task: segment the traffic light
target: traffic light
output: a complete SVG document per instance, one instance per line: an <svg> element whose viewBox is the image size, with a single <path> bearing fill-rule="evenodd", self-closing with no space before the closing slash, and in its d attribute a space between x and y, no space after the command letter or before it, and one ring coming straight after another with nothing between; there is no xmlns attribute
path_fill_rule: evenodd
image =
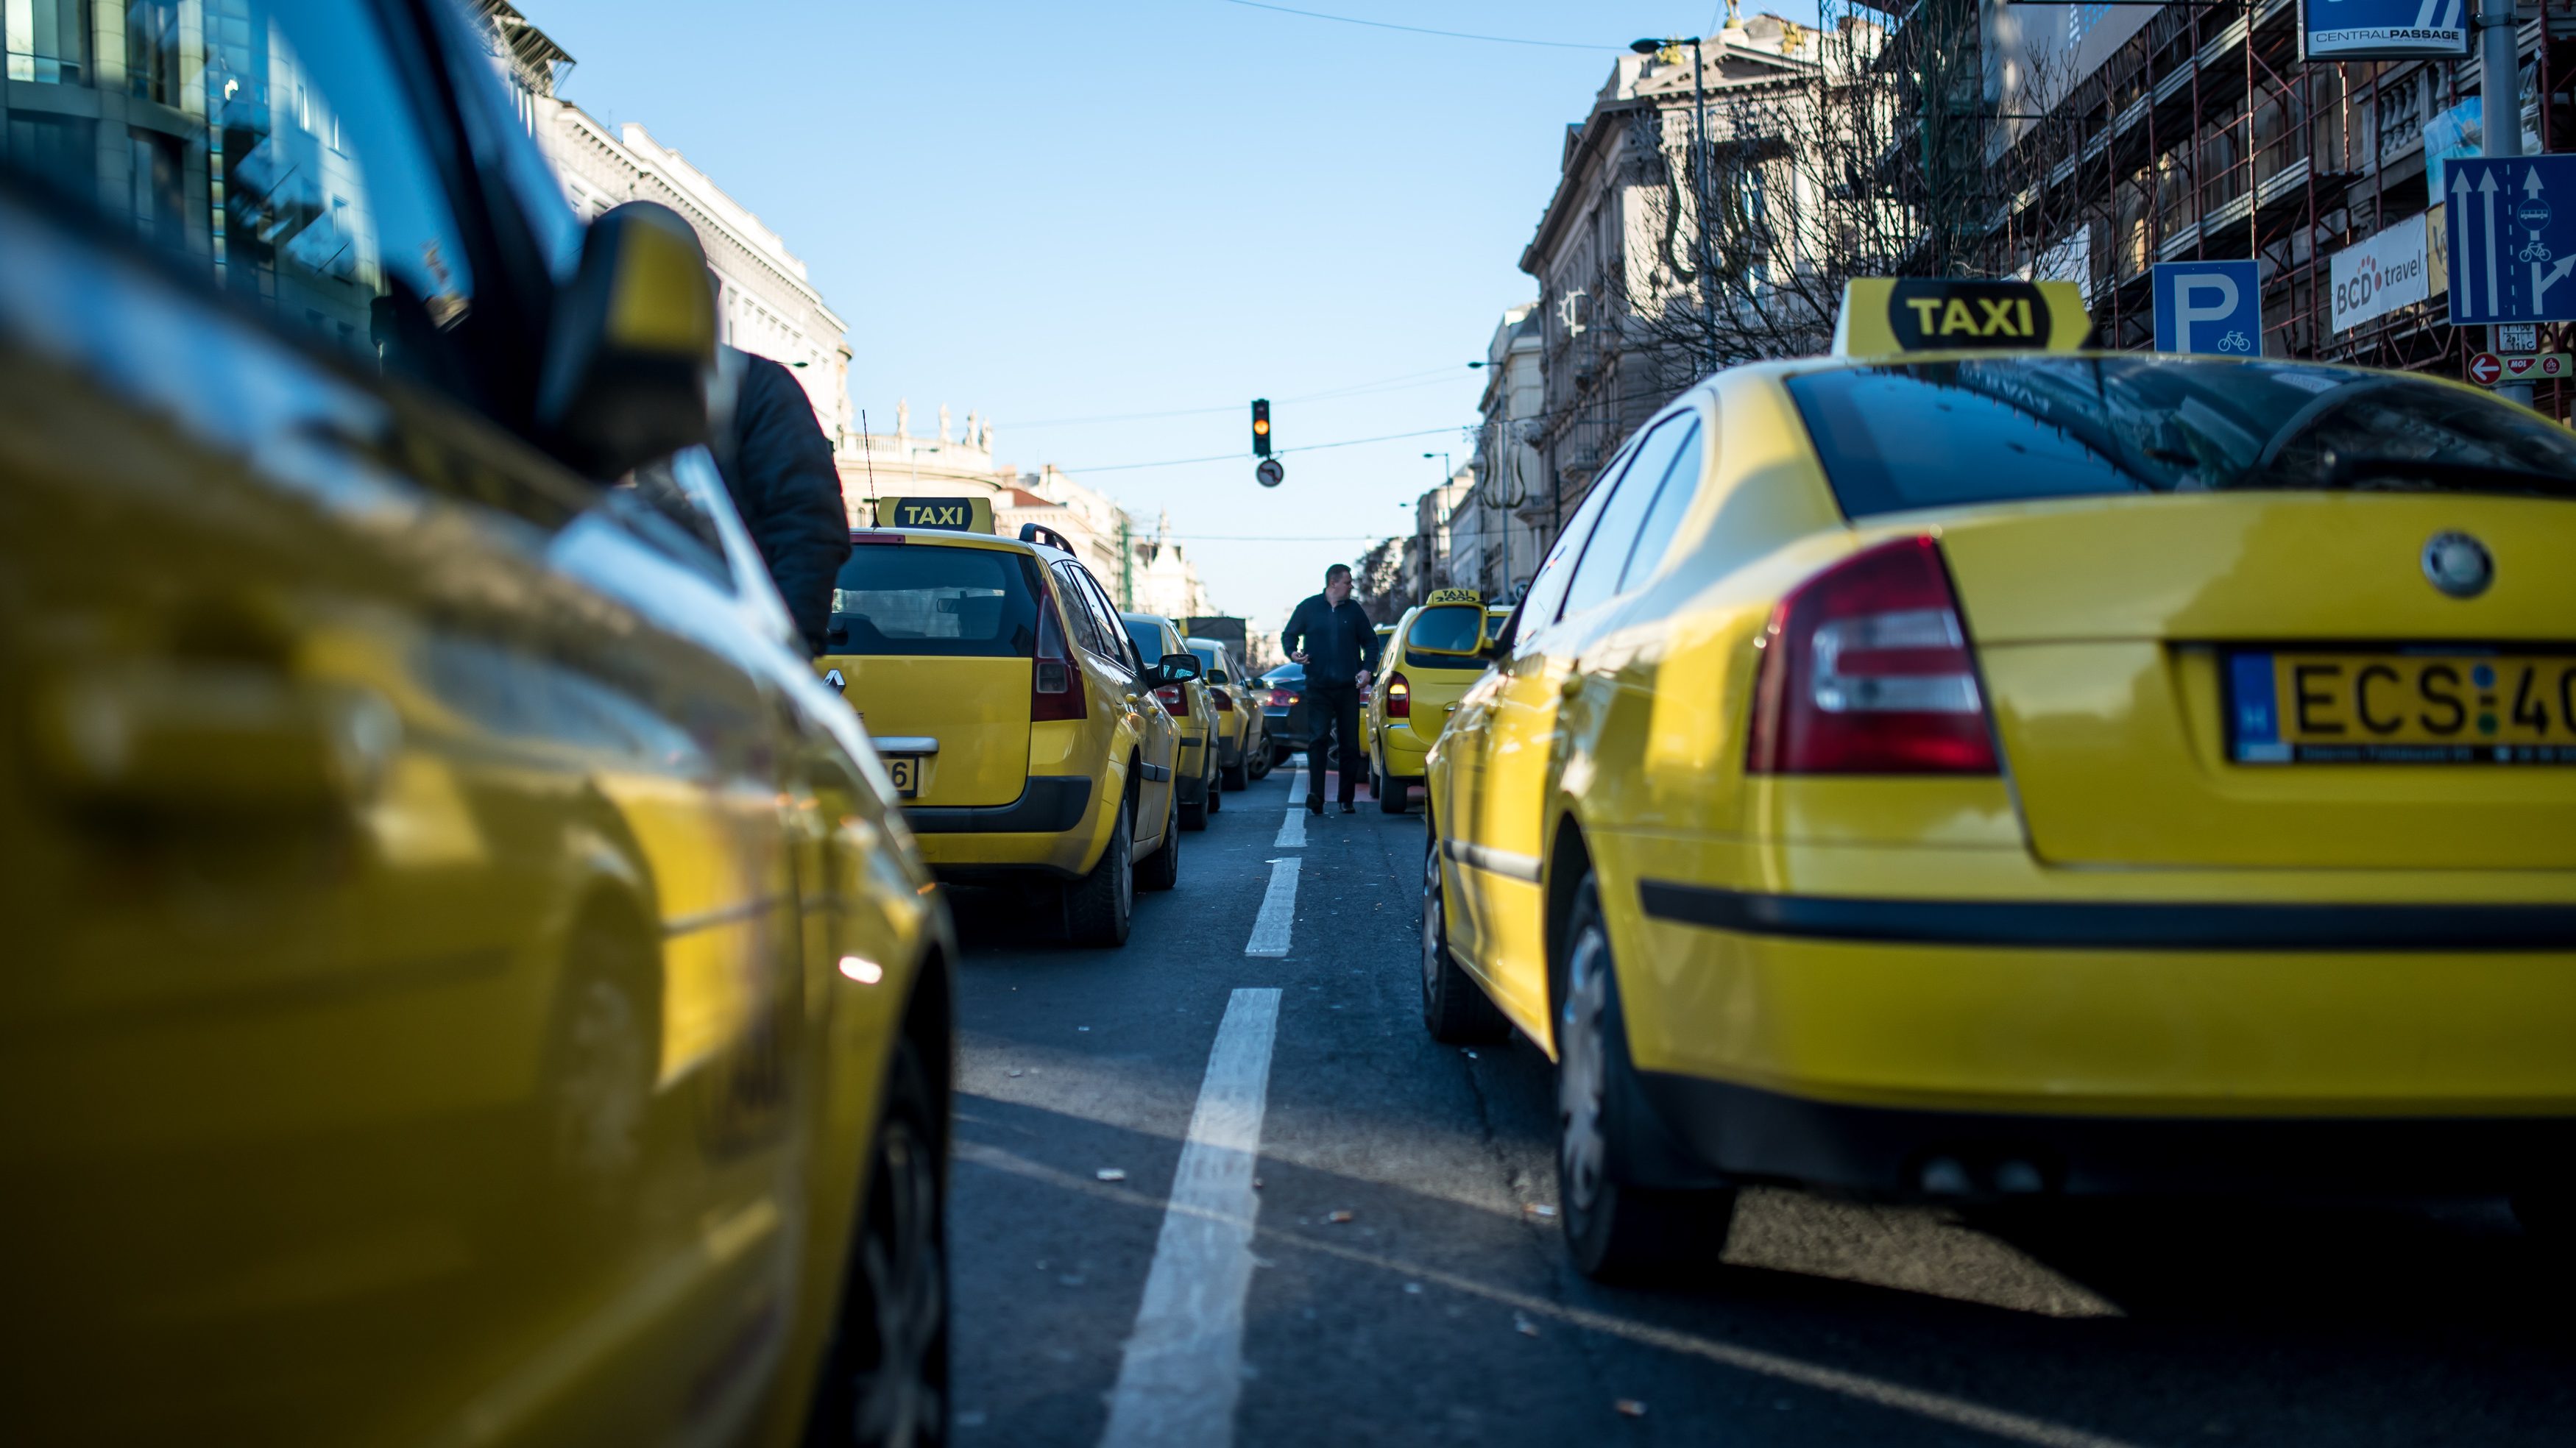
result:
<svg viewBox="0 0 2576 1448"><path fill-rule="evenodd" d="M1259 457L1269 457L1272 449L1270 405L1267 399L1254 399L1251 404L1252 445L1254 454Z"/></svg>

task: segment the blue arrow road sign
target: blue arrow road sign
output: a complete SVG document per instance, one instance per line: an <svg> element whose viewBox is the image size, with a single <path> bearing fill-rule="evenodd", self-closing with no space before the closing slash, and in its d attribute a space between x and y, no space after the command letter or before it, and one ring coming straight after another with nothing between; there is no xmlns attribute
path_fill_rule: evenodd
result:
<svg viewBox="0 0 2576 1448"><path fill-rule="evenodd" d="M2152 270L2155 348L2162 352L2252 356L2261 352L2262 316L2258 263L2252 259L2160 262Z"/></svg>
<svg viewBox="0 0 2576 1448"><path fill-rule="evenodd" d="M2444 167L2449 271L2450 324L2457 326L2576 320L2576 179L2576 155L2542 155L2511 158L2464 158L2449 160Z"/></svg>

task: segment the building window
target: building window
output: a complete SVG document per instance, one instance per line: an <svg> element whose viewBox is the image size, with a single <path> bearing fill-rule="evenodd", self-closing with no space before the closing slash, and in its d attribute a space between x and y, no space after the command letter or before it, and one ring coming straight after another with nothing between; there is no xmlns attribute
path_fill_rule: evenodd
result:
<svg viewBox="0 0 2576 1448"><path fill-rule="evenodd" d="M54 84L83 84L89 79L90 0L0 0L5 9L6 76L10 80Z"/></svg>

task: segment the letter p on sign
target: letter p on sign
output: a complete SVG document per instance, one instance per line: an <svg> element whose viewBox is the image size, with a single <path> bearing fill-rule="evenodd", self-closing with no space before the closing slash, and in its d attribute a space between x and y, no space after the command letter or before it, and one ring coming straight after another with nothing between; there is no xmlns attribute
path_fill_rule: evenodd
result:
<svg viewBox="0 0 2576 1448"><path fill-rule="evenodd" d="M2259 355L2262 324L2259 267L2251 260L2158 263L2154 269L2155 334L2158 351L2229 356Z"/></svg>

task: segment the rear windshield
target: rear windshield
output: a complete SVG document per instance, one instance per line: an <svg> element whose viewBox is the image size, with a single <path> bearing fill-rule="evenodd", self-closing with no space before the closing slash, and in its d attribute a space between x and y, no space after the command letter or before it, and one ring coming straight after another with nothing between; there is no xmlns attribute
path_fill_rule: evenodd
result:
<svg viewBox="0 0 2576 1448"><path fill-rule="evenodd" d="M1128 636L1146 664L1151 665L1159 661L1166 652L1159 630L1152 624L1127 619L1125 626Z"/></svg>
<svg viewBox="0 0 2576 1448"><path fill-rule="evenodd" d="M2317 490L2498 493L2563 499L2576 497L2576 434L2500 400L2409 375L2288 362L2225 363L2149 356L2016 358L1853 368L1795 376L1787 382L1847 516L2042 498L2237 490Z"/></svg>
<svg viewBox="0 0 2576 1448"><path fill-rule="evenodd" d="M1443 606L1425 609L1415 620L1406 637L1406 649L1458 653L1473 652L1480 640L1483 609L1473 606Z"/></svg>
<svg viewBox="0 0 2576 1448"><path fill-rule="evenodd" d="M1015 551L988 548L911 544L857 546L837 576L826 651L839 654L965 657L1032 657L1035 651L1037 595L1029 577L1035 562Z"/></svg>
<svg viewBox="0 0 2576 1448"><path fill-rule="evenodd" d="M1217 646L1192 642L1187 644L1188 650L1201 661L1204 673L1213 683L1225 670L1220 651Z"/></svg>

